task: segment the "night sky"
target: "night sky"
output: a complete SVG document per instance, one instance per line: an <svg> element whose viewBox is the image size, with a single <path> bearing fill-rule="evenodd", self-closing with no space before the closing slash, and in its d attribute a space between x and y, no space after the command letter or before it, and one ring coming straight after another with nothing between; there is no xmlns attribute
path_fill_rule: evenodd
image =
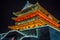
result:
<svg viewBox="0 0 60 40"><path fill-rule="evenodd" d="M0 5L1 3L0 8L0 33L5 32L6 32L10 29L7 28L9 27L7 26L14 25L14 21L10 18L14 16L12 13L15 12L19 11L23 8L27 1L28 0L1 0L0 3L1 1ZM33 4L37 2L38 1L41 6L42 6L47 10L59 20L60 20L60 1L58 0L29 0L29 2Z"/></svg>

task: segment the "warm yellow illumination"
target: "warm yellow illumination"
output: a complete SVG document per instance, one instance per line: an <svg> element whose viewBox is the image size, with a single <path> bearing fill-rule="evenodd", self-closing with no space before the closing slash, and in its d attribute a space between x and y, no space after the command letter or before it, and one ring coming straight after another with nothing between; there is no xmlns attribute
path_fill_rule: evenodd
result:
<svg viewBox="0 0 60 40"><path fill-rule="evenodd" d="M23 24L12 26L9 27L10 29L15 30L24 30L33 28L37 28L36 27L45 25L46 23L39 19L37 20L36 20L32 22L30 22Z"/></svg>

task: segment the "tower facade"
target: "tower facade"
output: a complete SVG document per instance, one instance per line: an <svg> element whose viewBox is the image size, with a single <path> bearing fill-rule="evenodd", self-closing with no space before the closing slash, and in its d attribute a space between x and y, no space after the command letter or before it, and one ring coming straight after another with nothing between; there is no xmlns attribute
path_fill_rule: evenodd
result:
<svg viewBox="0 0 60 40"><path fill-rule="evenodd" d="M7 27L9 28L13 31L10 31L6 33L1 34L0 37L2 40L7 40L11 39L12 40L13 39L14 40L15 37L16 39L17 40L50 40L50 37L52 37L51 34L52 36L51 30L48 28L55 29L57 32L58 30L60 34L60 24L58 22L60 21L58 20L46 10L40 5L38 3L34 4L30 4L28 0L27 3L21 11L15 12L12 14L16 16L17 17L13 17L11 18L15 21L15 25L9 26ZM52 39L51 38L51 40L52 40Z"/></svg>

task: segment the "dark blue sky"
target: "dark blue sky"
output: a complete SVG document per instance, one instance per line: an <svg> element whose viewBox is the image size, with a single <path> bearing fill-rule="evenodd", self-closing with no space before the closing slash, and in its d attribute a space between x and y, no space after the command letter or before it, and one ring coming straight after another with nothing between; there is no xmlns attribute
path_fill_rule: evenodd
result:
<svg viewBox="0 0 60 40"><path fill-rule="evenodd" d="M16 12L22 9L26 3L28 1L26 0L1 0L0 3L1 1L0 5L1 3L0 8L0 33L5 32L6 32L10 29L6 28L10 25L14 25L14 21L10 18L14 16L12 13L12 12ZM58 0L29 0L31 4L32 3L33 4L37 2L38 1L40 5L41 5L53 15L58 19L60 19L60 1Z"/></svg>

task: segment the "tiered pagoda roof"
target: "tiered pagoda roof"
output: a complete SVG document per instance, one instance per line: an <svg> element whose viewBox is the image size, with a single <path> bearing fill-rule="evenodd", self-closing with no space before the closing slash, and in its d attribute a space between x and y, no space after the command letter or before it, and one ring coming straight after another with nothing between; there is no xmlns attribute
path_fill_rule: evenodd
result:
<svg viewBox="0 0 60 40"><path fill-rule="evenodd" d="M54 28L54 29L60 29L59 27L60 27L60 24L58 24L58 20L40 5L37 2L36 4L31 4L27 1L27 3L25 6L21 11L18 11L19 12L13 13L15 16L17 16L17 17L13 17L12 19L16 22L15 25L11 26L9 28L13 29L13 30L21 30L22 29L22 30L29 29L29 28L34 28L35 26L43 26L47 24L53 26L52 28ZM37 20L37 21L36 20ZM35 21L36 21L36 22ZM30 26L29 26L30 25ZM23 27L22 27L23 26Z"/></svg>

